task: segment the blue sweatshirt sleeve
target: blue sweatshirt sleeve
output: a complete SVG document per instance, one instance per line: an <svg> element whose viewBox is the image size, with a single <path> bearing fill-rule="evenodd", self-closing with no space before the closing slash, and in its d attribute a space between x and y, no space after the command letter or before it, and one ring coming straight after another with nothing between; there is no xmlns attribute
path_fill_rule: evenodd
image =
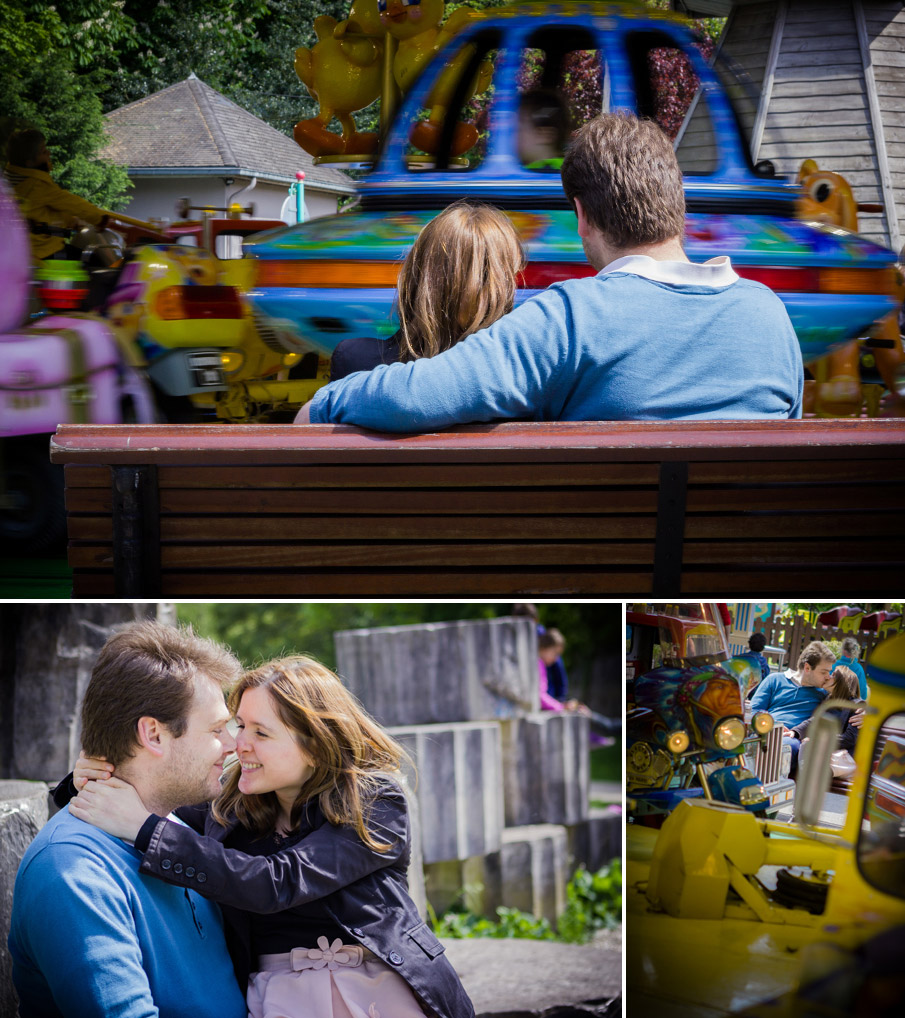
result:
<svg viewBox="0 0 905 1018"><path fill-rule="evenodd" d="M311 423L344 423L389 432L422 432L462 423L518 418L533 420L552 419L557 401L558 375L567 358L568 306L556 285L529 300L492 325L433 358L375 367L371 372L355 374L323 388L315 394L310 407Z"/></svg>
<svg viewBox="0 0 905 1018"><path fill-rule="evenodd" d="M67 845L64 865L51 848L40 852L29 864L29 879L16 890L24 898L17 903L26 920L18 924L9 942L14 963L14 977L22 1002L22 1018L38 1018L32 1006L49 992L61 1014L70 1018L157 1018L159 1013L153 999L127 895L96 854Z"/></svg>

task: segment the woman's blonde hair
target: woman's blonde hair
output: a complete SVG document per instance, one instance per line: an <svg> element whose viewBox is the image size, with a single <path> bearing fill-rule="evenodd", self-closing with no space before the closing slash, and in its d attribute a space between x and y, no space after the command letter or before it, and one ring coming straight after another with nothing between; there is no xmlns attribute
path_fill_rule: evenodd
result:
<svg viewBox="0 0 905 1018"><path fill-rule="evenodd" d="M297 827L306 801L316 799L326 819L334 825L351 824L367 846L377 851L385 851L391 846L374 838L367 826L367 803L373 799L382 774L398 772L401 759L408 757L402 747L379 727L334 673L313 659L299 656L273 660L245 674L230 694L228 705L232 713L237 714L242 696L247 689L265 688L271 696L275 710L303 750L314 760L314 769L301 788L290 815L291 827ZM233 816L247 829L263 835L275 830L279 805L275 793L245 794L238 790L241 767L232 767L213 806L214 819L225 827Z"/></svg>
<svg viewBox="0 0 905 1018"><path fill-rule="evenodd" d="M397 308L401 326L399 361L409 361L433 356L450 348L462 339L490 325L513 308L518 274L524 269L525 259L515 228L503 213L489 205L457 200L422 228L405 260L398 279Z"/></svg>

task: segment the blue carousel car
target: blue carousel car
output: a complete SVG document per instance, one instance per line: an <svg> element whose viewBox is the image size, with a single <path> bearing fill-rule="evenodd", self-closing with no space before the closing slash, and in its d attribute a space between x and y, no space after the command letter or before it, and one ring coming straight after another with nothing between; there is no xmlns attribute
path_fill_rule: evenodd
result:
<svg viewBox="0 0 905 1018"><path fill-rule="evenodd" d="M304 345L325 356L350 336L390 336L397 328L392 309L399 266L417 233L438 210L463 197L488 201L506 211L519 231L528 259L518 296L519 301L558 280L594 273L585 258L558 172L521 163L517 148L519 106L530 66L534 87L557 89L574 108L588 106L588 95L574 96L576 59L594 67L593 111L629 110L664 122L656 69L664 56L682 61L697 89L681 124L668 126L684 173L687 200L686 251L693 262L729 254L739 275L768 284L783 299L798 334L805 363L814 361L862 335L871 323L895 310L901 298L894 253L844 229L797 219L798 182L779 178L770 163L751 164L746 133L753 126L749 86L727 60L705 61L687 24L681 18L633 5L539 2L492 10L465 28L425 69L400 105L369 173L359 182L359 201L353 210L263 234L246 244L246 252L258 261L253 300L263 317L278 321ZM432 152L418 151L412 143L412 127L427 116L429 96L443 73L449 101L446 119ZM476 116L482 139L467 153L457 152L457 124ZM475 103L471 90L478 68L492 65L492 85Z"/></svg>

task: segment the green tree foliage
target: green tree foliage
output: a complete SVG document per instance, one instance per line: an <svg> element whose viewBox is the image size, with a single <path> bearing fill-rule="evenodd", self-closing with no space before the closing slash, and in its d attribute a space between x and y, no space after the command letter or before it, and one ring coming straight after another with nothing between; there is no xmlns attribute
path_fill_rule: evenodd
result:
<svg viewBox="0 0 905 1018"><path fill-rule="evenodd" d="M587 943L599 930L617 927L621 924L622 892L621 860L615 858L609 865L592 874L583 866L579 867L567 886L567 904L554 929L548 920L503 905L496 909L497 921L475 914L463 906L449 911L439 918L433 917L434 929L438 936L457 939L476 938L553 940L570 943ZM466 888L462 895L463 902L471 890Z"/></svg>
<svg viewBox="0 0 905 1018"><path fill-rule="evenodd" d="M250 604L228 602L177 605L180 621L190 622L200 633L228 644L247 667L271 658L292 653L310 654L330 667L336 667L332 633L338 630L498 617L510 613L511 604L467 603L342 603ZM569 641L565 658L567 666L592 657L602 648L617 645L622 612L618 605L542 604L538 606L541 623L561 629Z"/></svg>
<svg viewBox="0 0 905 1018"><path fill-rule="evenodd" d="M99 158L98 153L106 141L99 91L101 76L96 71L80 72L75 67L76 46L67 25L53 6L18 0L9 0L0 6L0 30L7 52L0 66L0 149L5 148L7 138L14 130L34 126L45 133L54 163L54 178L64 187L102 207L119 209L131 184L124 168Z"/></svg>

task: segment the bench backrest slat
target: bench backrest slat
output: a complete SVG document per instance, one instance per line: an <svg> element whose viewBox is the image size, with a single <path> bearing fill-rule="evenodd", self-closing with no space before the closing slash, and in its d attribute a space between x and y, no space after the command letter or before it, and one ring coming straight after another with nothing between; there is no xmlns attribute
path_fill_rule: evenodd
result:
<svg viewBox="0 0 905 1018"><path fill-rule="evenodd" d="M301 596L628 596L637 594L730 596L900 593L905 556L905 419L848 421L515 423L467 426L432 435L394 437L334 426L61 426L52 443L52 460L64 464L74 591L78 596L254 597Z"/></svg>

